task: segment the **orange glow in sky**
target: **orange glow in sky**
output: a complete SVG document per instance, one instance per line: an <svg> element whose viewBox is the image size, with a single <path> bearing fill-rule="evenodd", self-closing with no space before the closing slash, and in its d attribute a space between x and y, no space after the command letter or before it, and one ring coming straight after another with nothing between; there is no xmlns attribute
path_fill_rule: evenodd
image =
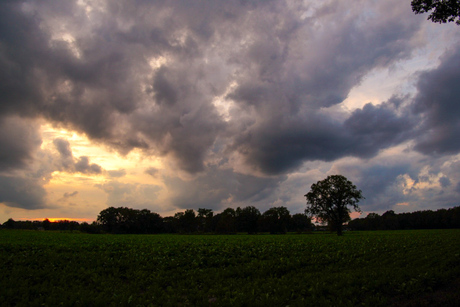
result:
<svg viewBox="0 0 460 307"><path fill-rule="evenodd" d="M75 221L80 223L85 222L90 222L94 221L92 219L82 218L67 218L61 217L63 218L36 218L32 219L26 218L21 218L18 220L23 220L23 221L27 220L38 221L42 221L46 219L47 219L51 222L66 221L64 220L71 221Z"/></svg>

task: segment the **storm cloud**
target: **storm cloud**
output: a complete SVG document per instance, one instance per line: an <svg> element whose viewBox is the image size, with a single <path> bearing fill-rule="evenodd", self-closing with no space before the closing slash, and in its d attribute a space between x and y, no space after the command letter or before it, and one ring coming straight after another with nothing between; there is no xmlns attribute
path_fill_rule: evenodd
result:
<svg viewBox="0 0 460 307"><path fill-rule="evenodd" d="M4 111L44 117L82 132L125 153L137 147L156 154L171 156L180 168L190 173L203 171L206 154L219 136L229 139L229 149L240 153L248 164L265 173L280 173L297 167L304 160L321 159L330 160L349 154L360 155L359 149L349 151L340 134L341 126L318 114L319 109L341 103L356 84L372 69L409 56L413 47L410 39L418 28L418 23L405 20L405 10L386 17L384 13L373 19L361 15L361 11L348 8L349 14L338 14L344 5L339 2L315 9L311 4L289 6L283 1L218 1L206 5L177 1L163 1L156 3L138 3L133 7L129 1L116 3L102 2L100 7L69 2L57 5L53 1L12 3L3 5L1 41L6 47L1 56L7 69L2 72L2 98ZM221 95L229 106L229 120L225 120L212 100ZM307 18L300 14L299 8L314 14ZM271 146L283 149L274 153ZM320 27L333 21L332 27ZM378 5L369 10L385 9ZM247 113L251 122L244 120ZM319 31L311 31L315 25Z"/></svg>
<svg viewBox="0 0 460 307"><path fill-rule="evenodd" d="M460 50L458 45L446 53L441 59L441 64L435 69L421 73L417 83L418 93L415 98L414 107L414 112L423 118L420 134L416 139L415 149L426 154L436 154L440 155L451 154L456 154L460 152L460 143L458 139L460 135L460 86Z"/></svg>
<svg viewBox="0 0 460 307"><path fill-rule="evenodd" d="M0 8L0 171L9 176L33 162L42 142L37 121L46 122L86 136L91 141L125 157L134 152L145 158L160 157L165 168L143 167L152 180L162 180L163 188L153 184L117 182L128 173L124 169L108 171L85 155L74 157L68 140L60 138L53 139L55 157L48 156L48 177L53 170L90 175L107 175L112 181L98 186L108 195L110 205L130 203L155 205L159 195L168 191L170 205L175 208L206 206L216 209L237 204L291 202L286 191L293 191L291 175L306 171L307 163L344 165L343 159L356 159L368 163L366 168L355 167L346 171L363 184L369 208L380 208L377 199L393 188L398 190L405 175L417 180L426 164L433 168L459 153L460 116L459 112L460 50L456 44L440 58L439 65L413 75L414 90L391 93L392 97L378 103L372 101L350 110L344 104L352 90L360 85L373 71L393 68L413 58L419 49L426 47L424 19L396 0L379 2L363 0L353 1L183 1L66 1L49 0L45 1L3 1ZM424 164L380 164L381 155L398 146L426 158ZM27 181L22 174L23 182L12 180L10 185L31 186L30 193L23 196L24 207L30 208L43 205L43 183ZM439 165L434 181L447 191L457 185L457 177L442 172ZM387 203L402 202L407 195L399 193ZM0 196L0 202L8 203L11 196ZM307 186L314 176L308 174ZM40 200L33 205L34 195Z"/></svg>
<svg viewBox="0 0 460 307"><path fill-rule="evenodd" d="M25 168L29 163L33 161L33 154L41 145L42 141L38 131L39 126L35 123L26 121L14 116L11 117L0 117L0 144L1 148L0 153L0 172Z"/></svg>
<svg viewBox="0 0 460 307"><path fill-rule="evenodd" d="M12 176L0 176L0 203L4 203L10 207L14 207L30 209L37 209L45 207L46 205L45 201L46 191L43 187L41 181L35 178L28 178Z"/></svg>

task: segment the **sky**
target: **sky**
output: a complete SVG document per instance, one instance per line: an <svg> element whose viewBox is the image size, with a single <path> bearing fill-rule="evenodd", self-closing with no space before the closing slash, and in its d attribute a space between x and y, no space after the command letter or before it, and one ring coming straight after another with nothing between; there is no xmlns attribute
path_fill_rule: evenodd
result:
<svg viewBox="0 0 460 307"><path fill-rule="evenodd" d="M164 216L188 209L208 208L218 212L229 207L255 206L262 212L272 207L286 206L292 213L302 213L306 207L305 195L314 183L336 173L344 175L363 192L361 216L393 210L398 213L454 207L459 205L460 185L460 27L453 23L436 24L412 12L409 0L328 0L324 1L272 0L139 0L135 1L85 0L39 0L33 1L1 1L0 7L0 224L8 219L72 219L80 221L94 221L101 210L111 206L150 210Z"/></svg>

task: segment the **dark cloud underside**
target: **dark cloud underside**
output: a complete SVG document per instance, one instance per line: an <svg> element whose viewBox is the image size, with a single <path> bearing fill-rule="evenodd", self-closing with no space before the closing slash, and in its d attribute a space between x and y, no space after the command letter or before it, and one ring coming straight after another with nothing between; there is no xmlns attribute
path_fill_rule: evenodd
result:
<svg viewBox="0 0 460 307"><path fill-rule="evenodd" d="M416 113L420 114L423 119L421 127L420 136L416 140L415 149L426 154L456 154L460 152L460 144L459 140L460 132L460 57L460 49L456 48L447 53L441 60L440 66L433 70L422 73L417 83L418 93L415 99L414 110Z"/></svg>
<svg viewBox="0 0 460 307"><path fill-rule="evenodd" d="M40 146L42 141L38 131L37 131L39 127L36 124L25 121L17 117L0 117L0 172L24 168L33 160L33 154Z"/></svg>
<svg viewBox="0 0 460 307"><path fill-rule="evenodd" d="M220 1L192 4L188 1L130 2L102 2L102 6L89 8L75 2L57 5L54 1L33 2L13 2L2 5L0 28L2 72L2 113L16 113L28 116L41 116L79 131L124 153L136 147L157 155L166 155L174 159L180 168L190 173L203 171L208 151L219 136L226 138L230 149L241 155L248 165L265 173L282 173L295 168L305 160L331 160L348 155L365 156L376 154L375 145L357 147L361 137L356 125L346 134L340 125L317 113L320 109L342 102L368 71L409 56L412 49L410 37L418 30L418 23L405 20L405 10L388 16L379 11L385 5L369 6L378 17L363 14L354 4L342 15L343 3L337 2L315 8L312 4L286 3L282 1ZM229 107L229 119L224 121L220 109L212 102L221 95ZM389 130L381 147L396 143ZM242 125L248 115L251 121Z"/></svg>
<svg viewBox="0 0 460 307"><path fill-rule="evenodd" d="M30 209L37 209L46 207L45 200L46 192L39 180L32 178L27 178L8 176L0 176L0 203L4 203L9 206Z"/></svg>

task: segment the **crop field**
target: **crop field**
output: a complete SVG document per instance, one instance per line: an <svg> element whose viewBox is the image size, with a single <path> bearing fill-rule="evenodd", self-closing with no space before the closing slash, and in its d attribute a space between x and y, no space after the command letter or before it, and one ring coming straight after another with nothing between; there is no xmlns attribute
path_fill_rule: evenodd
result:
<svg viewBox="0 0 460 307"><path fill-rule="evenodd" d="M109 306L358 306L386 306L426 302L434 297L444 305L454 306L458 299L455 289L440 296L436 294L458 282L460 275L460 230L440 230L348 232L342 237L327 233L274 235L96 235L43 231L1 230L0 235L0 306Z"/></svg>

